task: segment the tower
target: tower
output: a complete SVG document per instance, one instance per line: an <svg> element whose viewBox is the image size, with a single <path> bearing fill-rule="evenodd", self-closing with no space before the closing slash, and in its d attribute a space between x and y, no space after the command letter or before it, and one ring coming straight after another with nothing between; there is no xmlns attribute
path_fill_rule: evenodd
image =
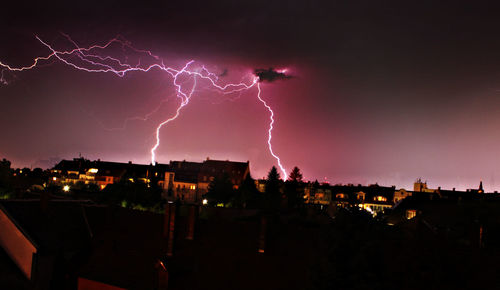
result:
<svg viewBox="0 0 500 290"><path fill-rule="evenodd" d="M414 191L417 192L426 192L427 188L428 190L426 182L423 182L420 177L415 181L414 186Z"/></svg>

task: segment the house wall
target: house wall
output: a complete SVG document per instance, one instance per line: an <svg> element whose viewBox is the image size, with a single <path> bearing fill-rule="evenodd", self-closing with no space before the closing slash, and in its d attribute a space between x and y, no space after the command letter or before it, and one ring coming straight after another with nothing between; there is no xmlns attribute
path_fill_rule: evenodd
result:
<svg viewBox="0 0 500 290"><path fill-rule="evenodd" d="M4 211L0 207L0 244L15 263L22 271L27 278L31 280L32 274L32 270L33 256L37 251L36 247L31 242L17 227L13 221L8 217Z"/></svg>
<svg viewBox="0 0 500 290"><path fill-rule="evenodd" d="M195 202L199 201L200 198L197 193L198 193L198 185L197 183L193 183L181 182L174 181L173 183L174 189L174 197L179 199L184 202Z"/></svg>
<svg viewBox="0 0 500 290"><path fill-rule="evenodd" d="M411 192L409 192L404 189L400 189L400 190L395 191L394 196L393 203L396 203L402 200L407 197L412 195Z"/></svg>

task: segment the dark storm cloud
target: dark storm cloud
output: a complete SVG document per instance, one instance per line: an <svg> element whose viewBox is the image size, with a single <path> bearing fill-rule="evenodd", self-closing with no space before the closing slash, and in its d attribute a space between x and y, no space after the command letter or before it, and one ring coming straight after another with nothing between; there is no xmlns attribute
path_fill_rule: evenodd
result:
<svg viewBox="0 0 500 290"><path fill-rule="evenodd" d="M292 76L288 75L283 71L278 71L273 68L268 68L270 69L256 69L254 70L254 74L258 77L260 82L266 81L268 82L272 82L278 80L284 80L292 78Z"/></svg>

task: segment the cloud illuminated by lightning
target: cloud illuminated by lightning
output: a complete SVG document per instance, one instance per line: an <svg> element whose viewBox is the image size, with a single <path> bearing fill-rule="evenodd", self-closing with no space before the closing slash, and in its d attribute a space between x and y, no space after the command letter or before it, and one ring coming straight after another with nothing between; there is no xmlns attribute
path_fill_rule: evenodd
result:
<svg viewBox="0 0 500 290"><path fill-rule="evenodd" d="M121 78L130 72L148 72L155 69L168 73L172 77L177 97L180 101L174 116L160 123L156 129L156 142L150 151L152 164L156 164L156 151L160 144L160 131L162 127L173 121L179 116L182 109L188 104L196 90L198 79L208 81L211 87L223 95L243 92L257 86L257 97L270 113L270 122L268 132L268 147L271 154L277 161L280 168L286 179L286 170L282 165L279 157L274 152L271 144L274 121L274 112L261 96L260 82L288 77L279 70L278 75L271 69L258 71L251 77L251 81L247 83L243 81L236 83L220 84L218 75L211 72L204 66L193 67L194 60L190 60L180 69L166 66L161 58L148 51L134 48L129 42L118 36L101 45L94 45L87 47L82 47L67 35L62 35L75 47L70 50L57 50L37 36L38 41L50 50L50 55L36 57L30 65L15 67L0 61L1 72L0 83L9 84L4 75L4 71L17 72L34 69L44 61L55 59L75 69L92 73L113 73ZM135 65L128 63L128 57L124 60L103 53L115 45L120 45L124 52L128 50L141 56ZM179 82L181 77L190 77L192 85L189 89L185 89L184 82ZM141 61L144 56L148 58L147 62Z"/></svg>

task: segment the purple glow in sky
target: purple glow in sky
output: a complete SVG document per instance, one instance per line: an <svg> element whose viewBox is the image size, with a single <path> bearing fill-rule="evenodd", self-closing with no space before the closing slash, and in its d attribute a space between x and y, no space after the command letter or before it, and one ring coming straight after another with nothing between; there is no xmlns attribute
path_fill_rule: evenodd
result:
<svg viewBox="0 0 500 290"><path fill-rule="evenodd" d="M250 161L253 177L262 178L277 161L268 151L270 112L256 96L260 87L260 97L274 112L272 148L287 170L298 165L306 179L342 183L375 183L410 188L416 178L421 177L433 187L464 189L474 187L482 180L486 190L500 190L500 156L497 152L500 141L500 39L496 36L500 23L491 2L483 2L389 1L224 1L214 3L193 0L187 3L165 1L147 4L123 1L44 4L13 4L5 9L0 39L0 62L16 67L30 66L34 56L46 56L52 52L33 35L60 51L76 48L60 31L67 33L80 48L106 43L111 36L120 35L136 48L149 51L157 57L116 44L103 55L104 50L85 51L87 58L104 65L92 65L75 55L67 58L75 64L97 69L107 66L126 68L116 61L97 57L111 56L133 67L139 64L144 68L164 59L164 65L178 72L191 60L196 60L190 69L214 80L218 84L241 83L251 85L256 69L287 68L290 79L265 82L239 92L225 94L207 79L196 77L196 88L178 118L160 129L161 144L155 149L155 159L162 164L172 160L200 161L206 158ZM36 69L14 73L0 70L0 157L11 160L14 166L47 166L61 158L74 158L80 153L87 158L126 162L151 163L150 149L156 145L156 127L173 116L186 97L180 96L171 74L156 68L149 72L131 71L121 76L109 73L89 73L77 70L54 57L38 63ZM194 80L191 74L183 73L176 79L188 97Z"/></svg>
<svg viewBox="0 0 500 290"><path fill-rule="evenodd" d="M13 73L31 70L54 58L74 69L90 73L110 73L122 77L131 72L140 72L147 73L156 69L166 73L172 77L172 85L175 91L175 95L181 100L175 111L175 114L157 125L155 136L156 141L151 149L151 164L157 164L156 153L161 143L160 131L163 127L176 120L180 115L182 109L188 105L197 88L197 78L207 81L210 86L224 96L238 93L257 87L256 97L270 113L270 119L267 143L270 153L275 159L284 177L286 177L287 173L278 155L272 149L272 133L274 121L274 111L261 96L260 82L265 81L270 82L281 79L287 79L291 77L285 74L286 69L278 70L271 69L265 70L259 69L255 71L253 75L247 76L250 82L219 84L219 77L204 66L193 68L195 60L188 61L180 70L165 65L164 60L148 50L139 50L130 45L129 42L118 37L113 38L102 45L92 45L88 47L81 47L66 34L61 33L75 47L68 50L59 50L35 36L38 41L50 50L50 54L34 58L31 65L16 67L0 61L0 67L3 73ZM115 43L120 47L124 55L120 58L102 52L112 48ZM130 56L127 50L140 54L135 65L128 63ZM137 117L126 118L124 123L130 120L145 120L159 109L160 103L157 108L147 114L145 118ZM149 64L144 65L143 56L153 59ZM7 78L2 75L2 81L4 85L9 85ZM189 82L189 88L186 92L186 82ZM180 80L187 75L188 80Z"/></svg>

